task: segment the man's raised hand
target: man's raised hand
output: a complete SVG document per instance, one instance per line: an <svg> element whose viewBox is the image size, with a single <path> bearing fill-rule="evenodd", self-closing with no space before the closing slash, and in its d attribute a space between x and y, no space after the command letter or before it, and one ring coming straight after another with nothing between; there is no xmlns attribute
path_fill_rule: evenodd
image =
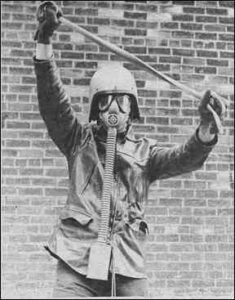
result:
<svg viewBox="0 0 235 300"><path fill-rule="evenodd" d="M61 22L60 22L59 18L63 15L61 9L52 1L43 1L38 8L36 16L39 23L38 28L35 35L34 40L37 40L38 43L46 44L50 44L51 43L51 39L54 32L59 26Z"/></svg>

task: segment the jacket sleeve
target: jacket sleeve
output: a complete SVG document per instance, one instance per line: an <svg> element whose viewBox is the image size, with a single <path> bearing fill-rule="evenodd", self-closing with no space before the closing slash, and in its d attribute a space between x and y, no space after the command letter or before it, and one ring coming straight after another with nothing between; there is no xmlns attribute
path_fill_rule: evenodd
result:
<svg viewBox="0 0 235 300"><path fill-rule="evenodd" d="M163 179L179 175L199 169L203 164L207 158L213 147L217 142L218 138L215 136L214 140L209 143L204 143L199 140L198 135L198 128L195 133L185 144L168 149L166 148L159 147L156 145L150 147L150 155L148 163L148 171L150 182L159 179Z"/></svg>
<svg viewBox="0 0 235 300"><path fill-rule="evenodd" d="M34 57L34 62L37 86L37 91L40 113L47 127L49 135L64 155L68 156L73 151L76 144L80 141L82 133L82 127L77 118L64 89L54 59L48 60L38 60Z"/></svg>

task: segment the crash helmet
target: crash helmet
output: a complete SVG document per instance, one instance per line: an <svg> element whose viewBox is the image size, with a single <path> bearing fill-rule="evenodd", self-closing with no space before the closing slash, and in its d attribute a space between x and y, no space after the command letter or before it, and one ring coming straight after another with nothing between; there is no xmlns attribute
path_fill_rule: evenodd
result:
<svg viewBox="0 0 235 300"><path fill-rule="evenodd" d="M107 65L97 70L91 79L90 84L89 98L91 105L90 104L89 122L97 120L99 116L98 101L100 96L104 94L126 94L130 96L131 104L131 119L134 120L140 118L139 110L137 100L138 97L136 84L134 78L129 70L120 65Z"/></svg>

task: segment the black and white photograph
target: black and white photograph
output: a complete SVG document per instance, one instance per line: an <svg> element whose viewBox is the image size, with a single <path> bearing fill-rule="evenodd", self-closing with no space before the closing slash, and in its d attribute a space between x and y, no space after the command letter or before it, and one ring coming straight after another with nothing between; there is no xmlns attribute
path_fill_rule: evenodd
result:
<svg viewBox="0 0 235 300"><path fill-rule="evenodd" d="M1 299L195 299L234 299L234 1L1 1L1 258Z"/></svg>

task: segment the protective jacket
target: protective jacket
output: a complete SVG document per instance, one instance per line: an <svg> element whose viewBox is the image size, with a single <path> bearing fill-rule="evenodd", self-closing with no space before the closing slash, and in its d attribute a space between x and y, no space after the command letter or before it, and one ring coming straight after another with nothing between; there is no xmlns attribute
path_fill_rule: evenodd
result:
<svg viewBox="0 0 235 300"><path fill-rule="evenodd" d="M87 270L90 247L97 239L101 213L101 198L104 172L105 150L105 137L96 124L89 123L84 125L81 124L71 106L60 79L58 70L53 59L46 61L38 61L34 59L40 113L47 127L49 135L67 159L69 178L68 197L65 205L60 214L58 222L47 246L48 251L54 256L63 260L76 271L82 274L87 274ZM110 233L110 242L113 247L113 256L115 263L115 273L123 275L138 278L146 277L144 270L144 246L148 230L147 224L144 218L144 213L150 185L157 179L167 178L196 170L202 166L217 140L217 136L214 142L206 145L200 141L196 132L189 138L185 144L170 148L160 148L155 140L146 138L134 139L130 132L116 145L115 176L111 198Z"/></svg>

